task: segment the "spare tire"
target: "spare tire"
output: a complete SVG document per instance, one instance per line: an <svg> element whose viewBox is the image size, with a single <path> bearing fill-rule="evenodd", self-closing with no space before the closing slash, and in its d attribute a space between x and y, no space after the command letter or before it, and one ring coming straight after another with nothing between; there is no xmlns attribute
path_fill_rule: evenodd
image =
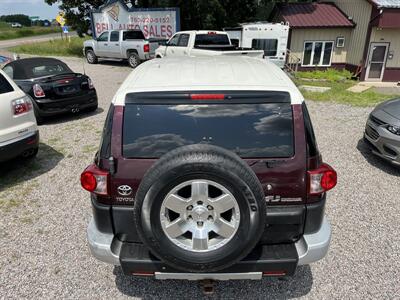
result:
<svg viewBox="0 0 400 300"><path fill-rule="evenodd" d="M137 191L134 208L134 216L138 232L141 239L154 255L173 268L189 272L208 272L221 270L234 264L249 254L259 240L264 229L266 216L266 207L264 193L258 178L247 164L235 154L219 147L203 144L197 144L178 148L162 156L146 173Z"/></svg>

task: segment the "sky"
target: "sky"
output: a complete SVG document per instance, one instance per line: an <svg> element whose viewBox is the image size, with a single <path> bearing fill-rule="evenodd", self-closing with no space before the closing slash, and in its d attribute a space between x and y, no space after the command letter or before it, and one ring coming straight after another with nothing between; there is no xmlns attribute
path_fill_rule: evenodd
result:
<svg viewBox="0 0 400 300"><path fill-rule="evenodd" d="M42 19L54 19L57 15L59 11L57 5L50 6L43 1L45 0L0 0L0 15L19 14L25 14L29 16L38 16Z"/></svg>

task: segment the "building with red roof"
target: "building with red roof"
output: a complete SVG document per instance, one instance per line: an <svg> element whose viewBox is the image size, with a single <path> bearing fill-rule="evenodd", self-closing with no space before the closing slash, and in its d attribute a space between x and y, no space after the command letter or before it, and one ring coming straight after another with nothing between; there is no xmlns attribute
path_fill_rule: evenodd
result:
<svg viewBox="0 0 400 300"><path fill-rule="evenodd" d="M400 81L400 0L331 0L330 2L294 3L281 3L276 5L273 14L274 21L284 22L290 25L288 62L296 62L301 70L311 70L332 67L341 69L345 68L360 76L361 80L374 81Z"/></svg>

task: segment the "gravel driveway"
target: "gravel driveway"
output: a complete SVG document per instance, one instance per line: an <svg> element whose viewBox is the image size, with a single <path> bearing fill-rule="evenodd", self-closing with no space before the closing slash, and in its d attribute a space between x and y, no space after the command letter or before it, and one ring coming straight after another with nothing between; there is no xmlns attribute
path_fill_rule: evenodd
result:
<svg viewBox="0 0 400 300"><path fill-rule="evenodd" d="M90 255L86 242L86 228L91 212L89 195L80 188L79 174L91 161L99 143L102 126L111 98L131 69L120 63L104 63L100 65L86 65L86 73L92 77L99 95L99 109L96 113L64 117L60 120L53 120L40 127L41 148L37 159L26 164L16 162L0 165L0 298L145 298L201 298L202 294L197 283L181 281L157 281L150 279L137 279L124 276L120 268L98 262ZM295 276L284 281L268 278L261 281L237 281L217 283L215 298L259 299L264 298L295 298L302 297L318 299L339 298L400 298L400 171L370 155L361 140L364 125L370 108L356 108L334 104L309 102L309 106L321 151L325 160L337 169L339 176L339 186L329 193L326 211L333 227L333 239L328 256L323 260L312 265L299 268ZM76 71L82 72L82 62L77 59L64 59Z"/></svg>

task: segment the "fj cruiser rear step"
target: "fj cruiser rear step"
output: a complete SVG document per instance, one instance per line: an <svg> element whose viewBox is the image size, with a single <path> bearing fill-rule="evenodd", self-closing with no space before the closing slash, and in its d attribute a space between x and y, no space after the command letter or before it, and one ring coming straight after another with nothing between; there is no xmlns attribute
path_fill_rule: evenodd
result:
<svg viewBox="0 0 400 300"><path fill-rule="evenodd" d="M117 239L111 234L104 234L98 230L93 219L90 222L87 230L89 246L93 256L101 261L115 265L120 265L126 274L141 274L153 275L158 279L176 279L199 280L207 279L220 280L243 279L261 279L262 275L273 276L278 276L293 275L297 266L311 263L321 259L325 256L328 250L331 236L331 230L329 222L324 218L322 225L318 232L311 234L304 235L299 241L293 244L286 244L259 246L254 249L247 257L235 265L220 272L212 273L183 273L173 269L156 258L141 244L129 243L124 243Z"/></svg>

